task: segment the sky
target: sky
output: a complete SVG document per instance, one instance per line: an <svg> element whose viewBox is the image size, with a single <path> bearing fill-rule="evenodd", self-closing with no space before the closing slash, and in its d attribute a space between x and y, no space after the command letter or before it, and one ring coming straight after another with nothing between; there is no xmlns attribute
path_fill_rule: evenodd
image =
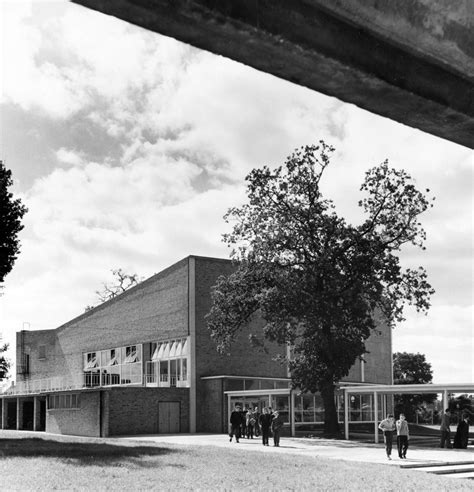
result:
<svg viewBox="0 0 474 492"><path fill-rule="evenodd" d="M370 113L339 100L293 84L238 63L67 2L34 2L1 0L0 158L13 173L13 192L28 208L20 238L21 252L4 285L4 294L0 299L0 332L13 349L17 330L53 329L83 313L85 306L99 304L95 292L112 279L111 270L119 268L146 278L191 254L227 258L230 251L220 238L227 229L222 217L229 207L245 203L245 176L256 166L278 167L295 148L323 140L337 149L321 183L324 196L333 200L339 213L355 224L361 221L359 188L366 171L387 159L392 167L405 169L421 189L430 188L436 205L421 217L427 234L426 251L407 247L400 253L404 267L423 265L436 292L428 316L407 308L404 321L393 330L393 351L422 352L433 369L433 382L474 382L473 348L473 155L469 149Z"/></svg>

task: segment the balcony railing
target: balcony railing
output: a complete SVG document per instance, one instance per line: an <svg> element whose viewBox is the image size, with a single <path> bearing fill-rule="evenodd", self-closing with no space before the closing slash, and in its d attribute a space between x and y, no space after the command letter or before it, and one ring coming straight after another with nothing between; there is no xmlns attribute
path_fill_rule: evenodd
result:
<svg viewBox="0 0 474 492"><path fill-rule="evenodd" d="M22 395L31 394L46 393L58 391L62 391L81 388L82 384L78 381L74 381L69 378L56 377L54 378L49 378L24 381L13 384L1 393L4 395Z"/></svg>
<svg viewBox="0 0 474 492"><path fill-rule="evenodd" d="M100 372L86 371L79 374L75 377L59 377L38 379L22 381L12 385L6 389L0 392L3 395L24 395L56 392L57 391L76 390L97 387L103 387L119 385L142 385L144 380L146 385L162 387L189 387L189 382L184 374L180 377L164 373L158 374L158 367L156 363L152 362L147 362L147 373L142 375L141 363L126 364L113 366L113 372L102 371Z"/></svg>

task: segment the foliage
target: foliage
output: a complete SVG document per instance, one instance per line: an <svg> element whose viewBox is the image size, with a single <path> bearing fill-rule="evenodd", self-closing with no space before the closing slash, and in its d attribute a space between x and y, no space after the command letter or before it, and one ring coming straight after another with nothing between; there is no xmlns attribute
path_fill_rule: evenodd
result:
<svg viewBox="0 0 474 492"><path fill-rule="evenodd" d="M431 383L433 378L431 366L426 360L425 355L418 353L397 352L393 354L393 366L394 384L427 384ZM394 396L395 409L396 413L404 412L408 420L413 421L417 411L422 411L424 403L433 403L437 398L437 394L400 394Z"/></svg>
<svg viewBox="0 0 474 492"><path fill-rule="evenodd" d="M474 415L474 411L473 398L466 394L461 394L454 398L450 398L449 403L449 407L452 413L458 416L459 420L465 414L469 416L471 420L472 425L472 416Z"/></svg>
<svg viewBox="0 0 474 492"><path fill-rule="evenodd" d="M11 365L10 361L6 358L5 353L6 352L8 348L8 344L4 344L3 346L0 346L0 382L8 377L8 372Z"/></svg>
<svg viewBox="0 0 474 492"><path fill-rule="evenodd" d="M136 274L127 274L120 268L111 270L114 279L111 283L102 283L103 289L95 292L98 297L100 302L102 303L112 299L134 286L139 284L143 279ZM89 305L85 307L85 312L92 310L95 306Z"/></svg>
<svg viewBox="0 0 474 492"><path fill-rule="evenodd" d="M19 232L24 228L21 222L23 215L27 212L27 208L22 204L20 199L13 199L13 194L7 190L13 183L11 171L5 167L2 161L0 161L0 284L4 282L5 277L11 270L17 258L20 248L20 243L18 237Z"/></svg>
<svg viewBox="0 0 474 492"><path fill-rule="evenodd" d="M321 141L320 145L303 147L287 158L284 167L254 169L247 177L248 204L230 209L224 218L228 222L233 221L233 231L224 236L224 241L233 248L231 256L236 263L236 272L226 278L219 278L213 290L213 305L207 317L208 326L220 352L228 351L238 331L253 318L258 317L264 320L262 338L284 345L291 344L294 348L294 357L288 361L292 376L292 384L304 391L321 392L325 407L325 430L327 434L338 433L338 426L334 398L335 384L348 373L354 362L366 352L364 343L380 321L392 326L403 318L403 307L407 303L426 313L432 292L424 268L402 270L397 254L403 245L410 244L424 248L425 233L417 219L431 204L416 188L409 175L402 170L389 169L387 161L367 172L361 190L365 195L359 203L368 217L361 225L353 226L337 214L332 201L323 197L320 182L334 149Z"/></svg>

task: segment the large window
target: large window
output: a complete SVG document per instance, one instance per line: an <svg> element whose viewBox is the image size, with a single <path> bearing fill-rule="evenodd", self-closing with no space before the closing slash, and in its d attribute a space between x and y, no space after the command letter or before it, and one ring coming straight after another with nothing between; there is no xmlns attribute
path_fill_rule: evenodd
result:
<svg viewBox="0 0 474 492"><path fill-rule="evenodd" d="M319 394L314 394L308 393L295 397L295 423L317 423L324 422L324 408L322 400Z"/></svg>
<svg viewBox="0 0 474 492"><path fill-rule="evenodd" d="M135 384L142 384L142 344L128 346L109 349L98 352L91 352L83 354L84 360L84 386L101 386Z"/></svg>
<svg viewBox="0 0 474 492"><path fill-rule="evenodd" d="M187 338L151 343L151 359L147 364L147 384L154 384L165 387L184 387L188 386L188 361L189 351Z"/></svg>

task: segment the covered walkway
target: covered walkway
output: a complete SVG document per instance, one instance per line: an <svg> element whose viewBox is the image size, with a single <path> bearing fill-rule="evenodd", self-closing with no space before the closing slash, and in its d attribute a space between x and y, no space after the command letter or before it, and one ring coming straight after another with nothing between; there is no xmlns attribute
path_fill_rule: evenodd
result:
<svg viewBox="0 0 474 492"><path fill-rule="evenodd" d="M341 386L339 390L343 392L344 398L344 415L345 439L349 440L349 403L351 395L360 395L369 394L373 396L373 415L379 415L379 410L378 405L380 396L399 394L442 394L442 405L444 409L447 406L450 393L474 393L474 383L460 384L456 382L451 384L423 384L401 385L377 385L355 386ZM374 418L374 442L379 443L378 419Z"/></svg>

